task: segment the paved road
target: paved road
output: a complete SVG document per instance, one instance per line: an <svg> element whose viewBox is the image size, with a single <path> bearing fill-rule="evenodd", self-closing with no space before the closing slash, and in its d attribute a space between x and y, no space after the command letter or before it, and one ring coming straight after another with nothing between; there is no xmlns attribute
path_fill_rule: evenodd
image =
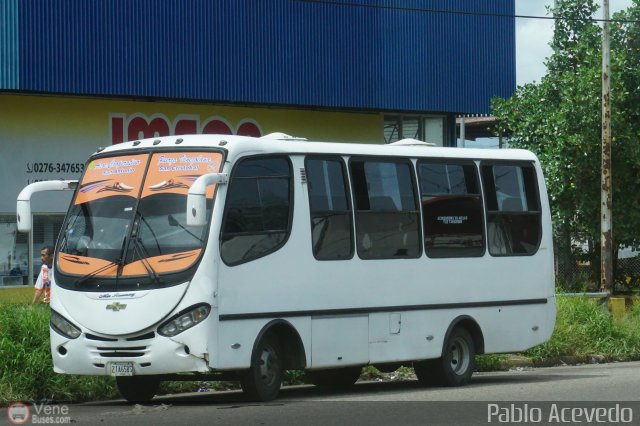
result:
<svg viewBox="0 0 640 426"><path fill-rule="evenodd" d="M53 420L85 424L116 425L120 426L149 424L158 425L202 424L217 425L403 425L416 424L427 425L528 424L586 424L605 419L610 424L640 424L640 362L545 368L475 374L469 386L458 388L425 388L411 380L386 383L358 383L351 391L338 393L324 392L312 386L301 386L284 388L278 401L262 404L246 402L240 392L207 392L157 397L147 406L133 406L120 401L101 402L67 405L67 413L54 413ZM31 407L31 415L35 413L37 407ZM0 424L7 418L2 414Z"/></svg>

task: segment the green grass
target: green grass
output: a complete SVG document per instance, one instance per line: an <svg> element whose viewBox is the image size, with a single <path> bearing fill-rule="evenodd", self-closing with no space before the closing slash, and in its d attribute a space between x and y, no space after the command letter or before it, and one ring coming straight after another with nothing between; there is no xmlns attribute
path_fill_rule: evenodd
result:
<svg viewBox="0 0 640 426"><path fill-rule="evenodd" d="M0 406L15 401L39 401L44 400L67 401L84 401L119 397L112 377L94 376L61 375L53 372L48 335L49 307L4 302L0 301ZM541 364L553 363L563 357L570 357L588 363L592 359L625 361L640 359L640 303L619 320L614 319L605 305L597 300L577 297L559 297L557 301L558 309L556 327L550 340L521 354ZM234 382L198 382L163 382L161 393L193 392L203 390L238 389L238 384ZM362 379L400 379L412 377L412 369L404 367L395 373L381 373L372 367L366 367L363 372ZM508 355L483 355L476 358L478 370L487 371L503 369ZM305 382L304 372L292 371L285 375L285 384L299 384Z"/></svg>
<svg viewBox="0 0 640 426"><path fill-rule="evenodd" d="M6 288L0 287L0 303L4 302L21 303L30 303L33 297L34 293L33 287L29 286L24 286L20 287L12 287Z"/></svg>
<svg viewBox="0 0 640 426"><path fill-rule="evenodd" d="M0 404L16 401L43 400L72 401L90 400L115 397L117 393L113 379L108 377L59 375L53 372L49 343L49 308L43 305L29 306L31 305L0 302Z"/></svg>
<svg viewBox="0 0 640 426"><path fill-rule="evenodd" d="M489 355L480 355L476 356L476 371L480 371L484 372L489 371L494 371L505 370L509 368L505 366L505 362L509 357L509 355L503 354L491 354Z"/></svg>
<svg viewBox="0 0 640 426"><path fill-rule="evenodd" d="M580 360L587 361L594 357L621 361L636 360L640 359L640 305L636 304L621 320L614 319L604 303L596 299L577 297L557 297L557 319L553 335L549 341L523 353L541 363L562 357L574 357Z"/></svg>

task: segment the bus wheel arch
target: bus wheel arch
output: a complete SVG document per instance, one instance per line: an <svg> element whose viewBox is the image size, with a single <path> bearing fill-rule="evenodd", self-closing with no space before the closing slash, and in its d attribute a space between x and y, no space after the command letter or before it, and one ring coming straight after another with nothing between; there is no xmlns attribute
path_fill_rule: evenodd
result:
<svg viewBox="0 0 640 426"><path fill-rule="evenodd" d="M446 342L454 328L459 326L464 328L468 331L471 336L473 340L476 355L484 354L484 336L480 327L476 321L471 317L467 315L463 315L457 317L452 321L447 330L445 334L445 338L443 342Z"/></svg>
<svg viewBox="0 0 640 426"><path fill-rule="evenodd" d="M246 395L252 400L263 401L269 401L275 399L279 392L285 370L302 368L306 365L304 349L299 335L295 329L289 322L282 320L274 320L264 326L255 340L252 351L250 367L241 373L241 386Z"/></svg>
<svg viewBox="0 0 640 426"><path fill-rule="evenodd" d="M304 369L306 366L306 352L300 336L297 330L289 321L282 319L275 319L266 324L261 330L254 342L253 353L256 349L256 346L265 335L270 334L276 336L283 353L283 366L285 370L292 369Z"/></svg>
<svg viewBox="0 0 640 426"><path fill-rule="evenodd" d="M414 371L420 383L450 386L460 386L466 384L470 379L475 369L475 355L484 352L484 340L481 329L475 320L467 316L460 316L451 322L445 334L440 358L414 362Z"/></svg>

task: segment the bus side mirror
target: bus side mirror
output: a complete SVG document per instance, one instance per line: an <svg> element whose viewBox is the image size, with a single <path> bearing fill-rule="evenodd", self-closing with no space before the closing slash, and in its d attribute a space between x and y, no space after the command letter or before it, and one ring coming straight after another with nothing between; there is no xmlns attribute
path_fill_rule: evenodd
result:
<svg viewBox="0 0 640 426"><path fill-rule="evenodd" d="M16 209L17 216L17 225L18 231L23 232L27 232L31 231L32 227L32 216L30 202L29 200L23 200L17 199L17 211Z"/></svg>
<svg viewBox="0 0 640 426"><path fill-rule="evenodd" d="M17 227L20 232L30 232L32 228L32 215L30 202L32 195L38 192L51 191L74 190L76 189L78 182L77 180L58 180L56 181L44 181L32 183L23 189L18 196L17 201Z"/></svg>
<svg viewBox="0 0 640 426"><path fill-rule="evenodd" d="M206 197L207 187L216 184L224 184L228 182L228 175L224 173L213 173L200 176L192 185L188 192L187 203L186 222L188 226L205 226L207 222L206 211Z"/></svg>

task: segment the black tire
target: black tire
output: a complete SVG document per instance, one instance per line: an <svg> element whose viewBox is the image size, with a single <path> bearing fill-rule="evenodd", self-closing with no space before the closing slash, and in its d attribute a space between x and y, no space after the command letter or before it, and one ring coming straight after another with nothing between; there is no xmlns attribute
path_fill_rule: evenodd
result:
<svg viewBox="0 0 640 426"><path fill-rule="evenodd" d="M121 396L129 402L136 403L145 403L150 401L156 394L159 388L160 380L153 376L120 376L116 378L116 383Z"/></svg>
<svg viewBox="0 0 640 426"><path fill-rule="evenodd" d="M350 367L331 369L317 370L307 371L306 374L310 382L316 386L337 389L343 389L352 386L359 378L363 367L357 366L359 367Z"/></svg>
<svg viewBox="0 0 640 426"><path fill-rule="evenodd" d="M469 332L464 327L455 327L449 335L446 340L441 358L430 360L414 362L414 370L417 377L421 383L431 385L454 386L461 386L469 382L475 368L475 348L473 340Z"/></svg>
<svg viewBox="0 0 640 426"><path fill-rule="evenodd" d="M249 399L256 401L269 401L275 399L279 392L281 385L283 373L282 354L278 340L273 336L267 335L261 339L256 346L252 355L251 363L251 367L241 375L241 387Z"/></svg>

